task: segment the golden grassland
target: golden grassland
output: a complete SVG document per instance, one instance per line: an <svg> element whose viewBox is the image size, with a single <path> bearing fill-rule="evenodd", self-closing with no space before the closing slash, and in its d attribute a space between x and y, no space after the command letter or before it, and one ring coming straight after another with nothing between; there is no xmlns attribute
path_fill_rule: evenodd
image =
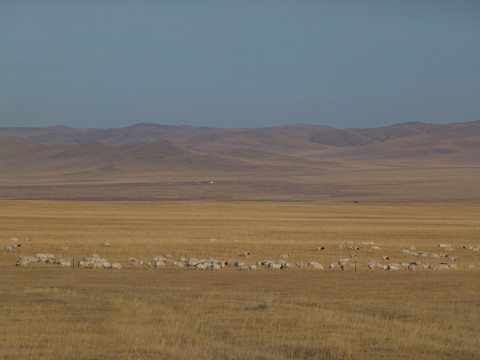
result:
<svg viewBox="0 0 480 360"><path fill-rule="evenodd" d="M455 247L460 244L468 246L480 243L480 205L470 204L401 205L371 204L211 202L107 202L1 201L0 206L1 246L9 245L11 236L19 238L22 247L10 252L0 251L0 352L3 359L217 359L480 359L480 253ZM289 269L242 272L229 268L217 272L170 268L154 269L128 267L128 257L133 256L146 260L167 251L174 257L214 257L220 259L238 258L245 249L252 253L245 261L250 264L262 259L277 259L281 253L290 253L289 262L318 260L326 270ZM437 243L450 243L456 249L451 253L458 258L458 270L372 271L365 268L365 261L387 255L395 262L412 260L400 250L409 246L429 252L440 252ZM20 255L34 255L40 252L51 253L58 257L81 257L95 253L124 265L122 270L97 270L63 268L50 264L32 264L26 268L14 267ZM327 269L329 263L347 255L353 251L334 246L345 241L357 243L373 241L381 250L359 245L357 273L351 265L344 271ZM475 270L463 269L463 264L475 264ZM57 250L60 245L70 245L67 251ZM110 241L111 247L102 247L102 241ZM318 245L325 246L325 251L315 251ZM23 237L30 237L32 242L23 242ZM442 259L428 259L432 264Z"/></svg>

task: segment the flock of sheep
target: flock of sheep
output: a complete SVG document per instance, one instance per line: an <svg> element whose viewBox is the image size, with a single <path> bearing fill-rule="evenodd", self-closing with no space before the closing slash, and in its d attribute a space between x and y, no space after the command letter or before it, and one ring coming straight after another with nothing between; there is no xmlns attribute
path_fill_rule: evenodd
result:
<svg viewBox="0 0 480 360"><path fill-rule="evenodd" d="M419 250L412 246L401 250L402 257L408 256L412 259L408 261L400 262L391 262L390 257L385 255L364 262L357 262L361 248L377 252L381 249L372 242L362 242L357 244L350 242L344 242L336 245L338 249L350 250L348 255L328 264L328 269L339 269L343 271L348 267L355 268L365 266L370 269L377 269L393 271L404 269L408 270L423 269L441 270L458 269L457 257L453 255L456 251L450 244L438 244L439 253ZM188 259L184 257L175 260L168 252L157 256L148 261L132 257L128 258L128 266L133 267L145 267L150 269L167 267L184 268L199 270L210 270L214 271L229 267L244 271L251 271L260 268L270 269L309 268L323 271L324 267L317 261L298 261L294 263L289 261L290 254L280 254L277 259L264 259L254 263L247 261L251 254L248 250L238 254L239 259L218 259L211 257L199 259L194 257ZM122 264L118 262L112 262L98 254L93 254L76 261L71 256L58 259L51 253L39 253L34 256L21 256L15 264L20 267L24 267L34 263L56 264L62 267L73 267L93 269L122 269ZM9 252L21 247L20 241L13 236L10 240L11 245L5 246L4 250ZM457 251L473 251L480 252L480 245L457 245ZM475 264L463 264L464 269L475 269ZM315 252L325 252L326 248L322 246L316 246ZM63 251L69 250L69 245L59 246L58 250ZM103 247L110 247L110 243L104 242ZM24 238L24 242L30 242L31 238ZM432 259L436 263L431 263L428 259Z"/></svg>

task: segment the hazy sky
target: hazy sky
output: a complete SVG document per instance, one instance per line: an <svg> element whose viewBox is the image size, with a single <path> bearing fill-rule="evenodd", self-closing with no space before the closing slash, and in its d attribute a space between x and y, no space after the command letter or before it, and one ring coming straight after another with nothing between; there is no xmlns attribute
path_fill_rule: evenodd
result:
<svg viewBox="0 0 480 360"><path fill-rule="evenodd" d="M352 127L373 127L408 121L418 121L439 123L466 122L480 119L480 0L332 0L328 1L236 0L106 1L98 0L48 1L0 0L0 126L45 126L62 124L77 127L121 127L143 122L166 124L220 127L255 127L299 123L325 124L339 128Z"/></svg>

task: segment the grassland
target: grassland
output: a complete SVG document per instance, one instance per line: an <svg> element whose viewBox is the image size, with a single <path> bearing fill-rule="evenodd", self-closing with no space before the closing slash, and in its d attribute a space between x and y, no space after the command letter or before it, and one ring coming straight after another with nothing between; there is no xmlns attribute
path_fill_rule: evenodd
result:
<svg viewBox="0 0 480 360"><path fill-rule="evenodd" d="M0 348L3 359L218 359L480 359L480 253L455 247L461 243L467 246L480 243L480 206L475 204L421 205L294 203L209 202L109 202L1 201L1 246L9 245L11 236L19 238L22 247L10 252L0 251ZM171 268L153 269L128 267L129 255L145 260L168 251L174 257L215 257L221 259L237 258L245 250L250 251L249 264L264 259L277 259L280 253L290 253L289 262L318 260L324 266L352 252L334 245L345 241L359 244L372 241L382 249L375 251L364 245L358 252L358 269L316 271L304 269L241 271L230 268L215 272ZM451 243L459 264L473 264L477 268L439 271L423 270L393 272L368 270L362 265L367 260L385 255L397 263L411 259L400 250L410 246L430 252L438 251L437 243ZM33 264L26 268L14 267L20 255L34 255L40 251L78 258L95 253L125 265L120 271L61 268L51 264ZM325 252L314 251L319 244L326 247ZM60 245L70 245L68 251L57 250ZM104 241L111 242L111 247L101 247ZM32 242L23 242L23 237L30 237Z"/></svg>

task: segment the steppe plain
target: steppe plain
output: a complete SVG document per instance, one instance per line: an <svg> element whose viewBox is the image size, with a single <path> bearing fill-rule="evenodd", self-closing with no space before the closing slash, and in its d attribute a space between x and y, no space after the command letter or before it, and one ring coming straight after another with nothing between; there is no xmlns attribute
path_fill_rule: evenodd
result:
<svg viewBox="0 0 480 360"><path fill-rule="evenodd" d="M0 350L4 359L185 359L189 358L262 359L480 359L480 252L470 247L480 244L480 205L479 122L447 125L403 124L391 128L338 130L301 125L259 130L168 128L145 124L127 129L93 130L68 129L2 129L0 202L2 250L0 254ZM257 271L241 271L230 265L219 271L200 271L168 265L158 268L129 266L129 256L148 261L165 252L176 258L238 259L252 265L264 259L278 260L281 254L289 254L288 263L318 261L325 269L293 268L278 270L257 266ZM77 259L95 253L123 265L122 270L69 268L40 263L22 267L14 266L20 256L51 252L56 258L71 257ZM422 269L393 271L367 268L366 261L375 259L382 263L420 262L457 265L449 270ZM354 253L344 270L327 266ZM428 255L422 256L401 252L411 246ZM448 243L454 249L445 256L440 243ZM22 246L9 251L2 251L15 240Z"/></svg>

